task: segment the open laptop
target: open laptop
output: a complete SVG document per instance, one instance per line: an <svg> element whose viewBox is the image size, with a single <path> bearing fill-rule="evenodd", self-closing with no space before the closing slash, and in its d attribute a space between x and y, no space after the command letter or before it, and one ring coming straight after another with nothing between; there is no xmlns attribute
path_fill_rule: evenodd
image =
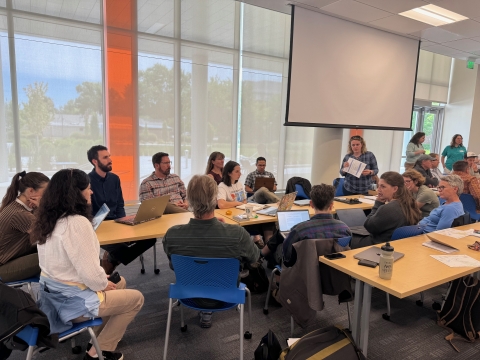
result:
<svg viewBox="0 0 480 360"><path fill-rule="evenodd" d="M350 229L353 234L367 236L371 234L365 229L364 224L366 220L366 215L362 209L350 209L342 210L338 209L336 212L338 219L346 224Z"/></svg>
<svg viewBox="0 0 480 360"><path fill-rule="evenodd" d="M164 195L166 196L157 197L150 199L144 200L140 205L136 214L128 216L121 218L115 219L115 223L116 222L132 226L158 218L162 216L164 212L169 201L170 195Z"/></svg>
<svg viewBox="0 0 480 360"><path fill-rule="evenodd" d="M285 238L287 237L293 227L298 224L302 222L306 221L310 219L309 210L297 210L291 211L278 211L277 213L279 233Z"/></svg>
<svg viewBox="0 0 480 360"><path fill-rule="evenodd" d="M104 203L100 208L95 215L92 220L92 224L95 231L96 230L108 214L109 214L110 210L106 204Z"/></svg>
<svg viewBox="0 0 480 360"><path fill-rule="evenodd" d="M259 176L255 178L254 189L255 190L257 190L263 187L267 188L269 191L273 191L275 183L275 178L265 177L261 177Z"/></svg>
<svg viewBox="0 0 480 360"><path fill-rule="evenodd" d="M379 247L373 246L355 255L354 256L355 259L362 260L362 259L367 260L374 262L378 264L380 260L381 249ZM394 259L395 262L405 256L403 255L405 254L398 252L394 251L393 255Z"/></svg>
<svg viewBox="0 0 480 360"><path fill-rule="evenodd" d="M280 201L278 207L269 207L265 209L258 211L257 210L257 214L272 216L276 216L277 212L277 211L281 211L290 210L292 207L297 194L297 192L295 192L284 195Z"/></svg>

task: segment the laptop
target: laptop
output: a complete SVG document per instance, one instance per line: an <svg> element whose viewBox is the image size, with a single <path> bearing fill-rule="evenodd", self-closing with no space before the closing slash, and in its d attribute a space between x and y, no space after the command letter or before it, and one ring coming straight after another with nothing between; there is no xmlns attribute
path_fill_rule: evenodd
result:
<svg viewBox="0 0 480 360"><path fill-rule="evenodd" d="M300 206L306 206L310 205L310 201L312 200L309 199L305 199L301 200L295 200L294 203L295 205Z"/></svg>
<svg viewBox="0 0 480 360"><path fill-rule="evenodd" d="M275 183L275 178L265 177L260 177L260 176L255 178L254 189L255 190L257 190L261 188L262 187L266 187L269 191L273 191Z"/></svg>
<svg viewBox="0 0 480 360"><path fill-rule="evenodd" d="M354 258L360 260L368 260L374 262L378 264L380 260L381 249L375 246L372 246L364 251L354 255ZM404 254L399 252L394 251L393 255L394 259L394 261L396 261L404 257Z"/></svg>
<svg viewBox="0 0 480 360"><path fill-rule="evenodd" d="M340 210L339 208L336 212L338 219L346 224L350 229L352 233L358 235L367 236L371 234L365 229L364 224L366 220L366 215L362 209L354 209Z"/></svg>
<svg viewBox="0 0 480 360"><path fill-rule="evenodd" d="M164 212L169 201L170 195L164 195L166 196L157 197L150 199L144 200L140 205L136 214L128 216L121 218L115 219L115 222L133 226L141 223L156 219L162 216Z"/></svg>
<svg viewBox="0 0 480 360"><path fill-rule="evenodd" d="M100 208L95 215L92 220L93 229L96 230L108 214L109 214L110 210L106 204L104 203Z"/></svg>
<svg viewBox="0 0 480 360"><path fill-rule="evenodd" d="M257 210L257 214L272 216L276 216L277 212L277 211L281 211L290 210L292 207L297 194L297 192L295 192L284 195L280 201L278 207L269 207L265 209L258 211Z"/></svg>
<svg viewBox="0 0 480 360"><path fill-rule="evenodd" d="M302 222L306 221L310 219L309 210L297 210L291 211L278 211L277 213L279 233L285 238L287 237L293 227L298 224Z"/></svg>

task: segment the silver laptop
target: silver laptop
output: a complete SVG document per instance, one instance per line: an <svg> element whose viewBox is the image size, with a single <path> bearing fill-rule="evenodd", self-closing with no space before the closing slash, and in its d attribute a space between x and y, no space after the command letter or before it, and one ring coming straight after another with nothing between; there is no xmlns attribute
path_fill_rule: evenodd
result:
<svg viewBox="0 0 480 360"><path fill-rule="evenodd" d="M381 249L379 247L373 246L355 255L354 256L355 259L362 260L362 259L367 260L374 262L378 264L380 260ZM394 251L393 255L394 259L394 261L396 261L404 257L404 254L399 252Z"/></svg>
<svg viewBox="0 0 480 360"><path fill-rule="evenodd" d="M170 195L163 196L145 200L141 203L136 214L128 216L121 218L115 219L115 223L116 222L128 225L135 225L152 220L153 220L162 216L164 212L169 201Z"/></svg>
<svg viewBox="0 0 480 360"><path fill-rule="evenodd" d="M280 234L286 238L289 234L292 228L296 225L302 222L306 221L310 219L309 210L295 210L291 211L277 211L278 225Z"/></svg>
<svg viewBox="0 0 480 360"><path fill-rule="evenodd" d="M257 210L257 214L264 215L272 216L276 216L277 212L277 211L281 211L290 210L292 207L297 193L295 190L295 192L284 195L280 201L278 205L278 207L269 207L265 209L258 211Z"/></svg>
<svg viewBox="0 0 480 360"><path fill-rule="evenodd" d="M106 204L104 203L100 208L95 215L92 220L92 224L95 231L96 230L108 214L109 214L110 210Z"/></svg>
<svg viewBox="0 0 480 360"><path fill-rule="evenodd" d="M295 200L294 203L295 205L300 206L306 206L310 205L310 201L312 200L309 199L305 199L301 200Z"/></svg>
<svg viewBox="0 0 480 360"><path fill-rule="evenodd" d="M336 212L338 219L346 224L350 229L352 233L357 235L366 236L370 235L363 225L365 222L367 217L362 209L348 209L342 210L338 209Z"/></svg>

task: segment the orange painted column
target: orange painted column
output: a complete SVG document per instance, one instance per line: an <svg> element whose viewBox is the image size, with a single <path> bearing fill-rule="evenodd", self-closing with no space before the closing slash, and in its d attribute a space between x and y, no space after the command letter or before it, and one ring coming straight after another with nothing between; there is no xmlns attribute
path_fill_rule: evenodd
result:
<svg viewBox="0 0 480 360"><path fill-rule="evenodd" d="M350 137L355 136L362 136L363 138L363 130L361 129L350 129Z"/></svg>
<svg viewBox="0 0 480 360"><path fill-rule="evenodd" d="M103 6L104 14L105 81L106 133L107 144L113 161L113 170L121 179L123 195L125 200L138 200L139 176L138 163L138 67L137 22L137 0L104 0Z"/></svg>

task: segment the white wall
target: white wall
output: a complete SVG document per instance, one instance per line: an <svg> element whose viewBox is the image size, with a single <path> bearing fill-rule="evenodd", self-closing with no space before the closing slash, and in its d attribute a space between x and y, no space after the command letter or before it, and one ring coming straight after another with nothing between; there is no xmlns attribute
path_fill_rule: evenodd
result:
<svg viewBox="0 0 480 360"><path fill-rule="evenodd" d="M477 71L475 90L474 97L474 102L472 112L471 122L469 136L470 141L469 142L469 150L474 152L479 155L480 151L480 140L479 142L480 136L480 72Z"/></svg>

